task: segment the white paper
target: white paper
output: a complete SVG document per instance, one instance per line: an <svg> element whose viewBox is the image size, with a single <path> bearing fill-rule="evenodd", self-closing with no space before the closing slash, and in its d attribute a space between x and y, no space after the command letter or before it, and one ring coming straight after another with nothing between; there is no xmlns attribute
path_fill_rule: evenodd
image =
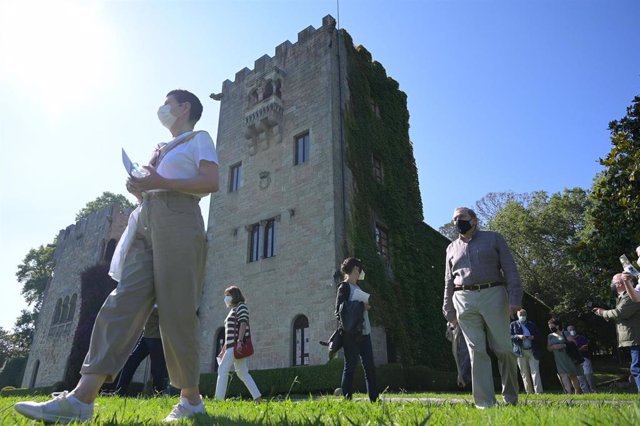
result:
<svg viewBox="0 0 640 426"><path fill-rule="evenodd" d="M356 301L362 302L368 305L369 301L370 294L365 292L358 288L354 290L351 300Z"/></svg>
<svg viewBox="0 0 640 426"><path fill-rule="evenodd" d="M131 175L131 173L134 168L133 162L130 159L124 149L123 147L122 150L122 161L126 170L129 175Z"/></svg>
<svg viewBox="0 0 640 426"><path fill-rule="evenodd" d="M219 356L216 357L216 358L218 365L221 365L222 363L223 358Z"/></svg>

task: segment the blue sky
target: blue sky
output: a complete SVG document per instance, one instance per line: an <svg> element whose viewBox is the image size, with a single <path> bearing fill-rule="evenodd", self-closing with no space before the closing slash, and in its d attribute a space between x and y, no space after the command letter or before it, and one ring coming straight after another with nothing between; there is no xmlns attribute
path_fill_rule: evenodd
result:
<svg viewBox="0 0 640 426"><path fill-rule="evenodd" d="M146 0L94 1L0 1L0 237L1 327L10 328L24 304L14 277L18 265L30 248L53 241L59 230L72 223L79 209L105 191L125 193L120 148L125 147L133 159L146 160L153 144L167 139L167 132L159 124L155 112L169 90L182 87L200 95L206 108L198 127L217 134L218 105L206 98L210 92L220 92L222 82L266 53L272 56L278 43L297 40L297 33L309 25L319 28L323 15L338 17L336 1L313 0L231 1ZM340 1L340 25L350 33L356 44L363 44L407 93L411 134L417 162L426 222L436 228L448 221L454 206L472 205L489 191L554 191L576 186L588 188L600 167L596 161L609 151L608 122L623 116L634 95L640 94L639 1L570 1L430 1Z"/></svg>

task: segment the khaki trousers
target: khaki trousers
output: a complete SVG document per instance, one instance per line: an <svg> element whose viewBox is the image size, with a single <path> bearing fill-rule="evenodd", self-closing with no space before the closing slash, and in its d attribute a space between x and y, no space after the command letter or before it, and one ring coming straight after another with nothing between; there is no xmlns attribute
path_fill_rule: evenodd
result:
<svg viewBox="0 0 640 426"><path fill-rule="evenodd" d="M158 192L145 194L134 240L125 260L122 277L116 289L109 295L99 312L94 325L89 349L80 372L84 374L107 374L106 382L112 382L127 360L152 310L153 305L157 303L161 336L171 385L179 389L198 386L199 380L199 321L197 313L202 294L204 269L206 254L206 235L197 197L175 192Z"/></svg>
<svg viewBox="0 0 640 426"><path fill-rule="evenodd" d="M491 360L487 352L486 341L498 359L498 364L502 385L502 393L505 403L517 404L519 387L517 376L517 364L516 357L512 352L510 329L508 296L505 287L499 286L481 290L454 291L453 301L457 315L457 319L467 343L471 360L472 378L472 393L476 407L489 407L496 404Z"/></svg>
<svg viewBox="0 0 640 426"><path fill-rule="evenodd" d="M517 358L517 362L524 385L527 394L541 394L543 391L539 366L539 362L533 355L533 351L530 349L523 349L522 356Z"/></svg>

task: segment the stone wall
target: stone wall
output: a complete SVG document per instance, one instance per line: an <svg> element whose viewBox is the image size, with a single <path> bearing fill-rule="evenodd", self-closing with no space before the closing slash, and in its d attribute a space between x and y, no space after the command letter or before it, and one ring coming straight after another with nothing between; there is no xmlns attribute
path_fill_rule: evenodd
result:
<svg viewBox="0 0 640 426"><path fill-rule="evenodd" d="M54 255L55 265L53 276L46 289L23 381L23 387L32 387L47 386L63 380L79 316L78 311L81 305L80 282L80 275L83 270L103 260L106 248L110 240L118 240L127 224L128 212L122 212L119 206L111 206L96 212L61 231L57 238L57 247ZM62 307L68 299L68 309L57 308L58 303ZM74 297L76 302L72 303Z"/></svg>

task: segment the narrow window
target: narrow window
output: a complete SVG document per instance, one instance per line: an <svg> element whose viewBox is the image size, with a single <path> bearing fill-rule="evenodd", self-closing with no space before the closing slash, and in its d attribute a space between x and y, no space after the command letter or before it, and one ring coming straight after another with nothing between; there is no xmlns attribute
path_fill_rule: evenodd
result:
<svg viewBox="0 0 640 426"><path fill-rule="evenodd" d="M276 81L275 95L279 98L281 98L281 81L279 80Z"/></svg>
<svg viewBox="0 0 640 426"><path fill-rule="evenodd" d="M310 139L309 137L309 133L306 133L295 138L295 165L299 165L305 163L309 158L309 143Z"/></svg>
<svg viewBox="0 0 640 426"><path fill-rule="evenodd" d="M309 322L306 316L300 315L295 318L293 328L294 335L293 344L293 365L296 366L309 365L309 354L308 350L309 344Z"/></svg>
<svg viewBox="0 0 640 426"><path fill-rule="evenodd" d="M71 298L69 310L68 314L67 319L68 322L73 321L74 316L75 314L77 299L77 294L73 294L72 298Z"/></svg>
<svg viewBox="0 0 640 426"><path fill-rule="evenodd" d="M259 260L260 250L260 224L255 224L251 226L250 237L249 258L249 262L254 262Z"/></svg>
<svg viewBox="0 0 640 426"><path fill-rule="evenodd" d="M63 323L67 321L67 319L69 311L69 297L67 296L64 300L63 304L62 305L62 311L60 319L60 322Z"/></svg>
<svg viewBox="0 0 640 426"><path fill-rule="evenodd" d="M229 180L229 191L230 193L238 191L240 187L241 183L241 163L238 163L230 167Z"/></svg>
<svg viewBox="0 0 640 426"><path fill-rule="evenodd" d="M53 318L52 325L54 325L60 322L62 307L62 300L60 297L57 301L55 309Z"/></svg>
<svg viewBox="0 0 640 426"><path fill-rule="evenodd" d="M376 224L375 232L377 251L378 254L385 258L386 262L390 260L389 254L388 243L389 242L388 231L378 224Z"/></svg>
<svg viewBox="0 0 640 426"><path fill-rule="evenodd" d="M383 183L384 175L383 167L381 162L377 157L373 156L372 157L374 179L380 183Z"/></svg>
<svg viewBox="0 0 640 426"><path fill-rule="evenodd" d="M266 258L272 257L276 255L276 241L277 237L276 230L276 223L274 219L269 219L264 228L265 233L264 242L264 246L263 257Z"/></svg>

